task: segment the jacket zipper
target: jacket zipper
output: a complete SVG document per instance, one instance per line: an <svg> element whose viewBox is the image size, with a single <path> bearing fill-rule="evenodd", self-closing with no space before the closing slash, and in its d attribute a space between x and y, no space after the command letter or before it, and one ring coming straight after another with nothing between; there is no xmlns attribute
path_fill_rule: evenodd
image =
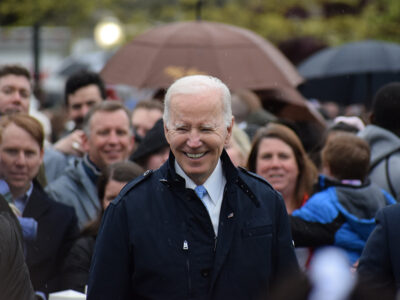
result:
<svg viewBox="0 0 400 300"><path fill-rule="evenodd" d="M189 251L189 245L187 241L188 240L184 240L183 245L183 251L185 252L186 258L186 265L188 281L188 293L190 297L192 293L192 286L191 281L190 268Z"/></svg>

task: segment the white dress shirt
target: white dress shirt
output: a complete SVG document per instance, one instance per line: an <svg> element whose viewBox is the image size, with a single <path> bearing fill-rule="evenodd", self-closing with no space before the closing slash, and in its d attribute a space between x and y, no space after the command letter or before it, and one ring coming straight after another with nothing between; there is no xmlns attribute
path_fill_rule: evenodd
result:
<svg viewBox="0 0 400 300"><path fill-rule="evenodd" d="M219 160L216 167L213 172L206 181L203 185L207 191L207 192L203 198L202 201L208 212L213 226L216 237L218 232L219 218L223 197L226 180L225 176L223 172L221 161ZM184 178L186 183L186 187L194 190L197 185L187 176L175 159L175 169L177 174Z"/></svg>

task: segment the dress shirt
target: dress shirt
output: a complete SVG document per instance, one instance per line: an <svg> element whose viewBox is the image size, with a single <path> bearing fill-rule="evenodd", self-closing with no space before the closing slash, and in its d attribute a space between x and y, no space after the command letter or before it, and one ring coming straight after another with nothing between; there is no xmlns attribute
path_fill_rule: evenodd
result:
<svg viewBox="0 0 400 300"><path fill-rule="evenodd" d="M4 179L0 179L0 194L4 195L5 194L10 192L9 187L5 180Z"/></svg>
<svg viewBox="0 0 400 300"><path fill-rule="evenodd" d="M29 200L30 196L31 195L33 190L33 186L32 181L30 185L30 186L27 192L23 195L19 197L14 199L14 203L17 208L18 208L21 213L22 214Z"/></svg>
<svg viewBox="0 0 400 300"><path fill-rule="evenodd" d="M221 161L219 160L216 167L212 173L203 185L207 192L203 198L202 201L208 212L214 229L216 237L218 232L219 218L220 212L223 198L226 179L222 168ZM176 173L185 179L186 184L186 188L195 189L197 185L187 176L183 170L175 160L175 167Z"/></svg>
<svg viewBox="0 0 400 300"><path fill-rule="evenodd" d="M33 190L33 186L32 181L29 190L23 195L15 199L10 199L14 206L19 211L14 213L16 214L20 224L24 240L35 240L37 233L37 228L38 226L37 221L31 218L22 217L23 212L28 202ZM5 195L10 194L10 198L12 197L7 182L4 180L0 180L0 194Z"/></svg>

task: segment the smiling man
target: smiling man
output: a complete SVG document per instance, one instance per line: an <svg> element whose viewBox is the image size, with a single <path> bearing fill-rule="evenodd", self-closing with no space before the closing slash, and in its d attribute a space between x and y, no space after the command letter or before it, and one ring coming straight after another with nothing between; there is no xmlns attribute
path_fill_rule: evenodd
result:
<svg viewBox="0 0 400 300"><path fill-rule="evenodd" d="M281 274L298 268L292 245L287 215L282 198L266 181L242 169L235 169L224 148L230 140L233 122L229 89L218 78L200 75L181 78L168 89L165 97L164 130L171 149L168 161L157 170L147 172L124 188L117 199L110 204L105 214L96 245L89 282L88 299L254 299L268 291L270 285Z"/></svg>
<svg viewBox="0 0 400 300"><path fill-rule="evenodd" d="M54 181L48 186L47 190L56 200L74 207L78 218L80 228L95 218L100 210L100 203L97 198L96 186L98 177L103 169L112 163L127 160L133 148L134 140L129 111L120 102L114 101L106 101L96 104L85 117L83 127L84 135L82 141L82 147L86 153L82 159L76 158L73 164L67 168L64 174Z"/></svg>

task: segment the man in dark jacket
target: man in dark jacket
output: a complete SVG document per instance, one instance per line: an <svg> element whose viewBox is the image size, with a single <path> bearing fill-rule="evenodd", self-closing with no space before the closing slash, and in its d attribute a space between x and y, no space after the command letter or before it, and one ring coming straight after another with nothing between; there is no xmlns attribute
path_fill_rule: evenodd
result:
<svg viewBox="0 0 400 300"><path fill-rule="evenodd" d="M379 211L376 217L376 221L377 225L375 229L371 234L361 255L358 267L358 273L361 280L367 282L369 286L381 289L391 289L394 293L400 290L400 242L399 238L400 226L400 203L386 207Z"/></svg>
<svg viewBox="0 0 400 300"><path fill-rule="evenodd" d="M171 150L168 161L156 171L149 171L126 186L106 211L97 241L90 274L88 299L256 299L268 291L271 283L284 273L298 268L294 252L286 210L282 198L266 181L244 170L239 170L234 167L224 149L231 135L233 123L229 89L219 80L210 76L197 75L181 78L168 89L165 99L164 128Z"/></svg>

